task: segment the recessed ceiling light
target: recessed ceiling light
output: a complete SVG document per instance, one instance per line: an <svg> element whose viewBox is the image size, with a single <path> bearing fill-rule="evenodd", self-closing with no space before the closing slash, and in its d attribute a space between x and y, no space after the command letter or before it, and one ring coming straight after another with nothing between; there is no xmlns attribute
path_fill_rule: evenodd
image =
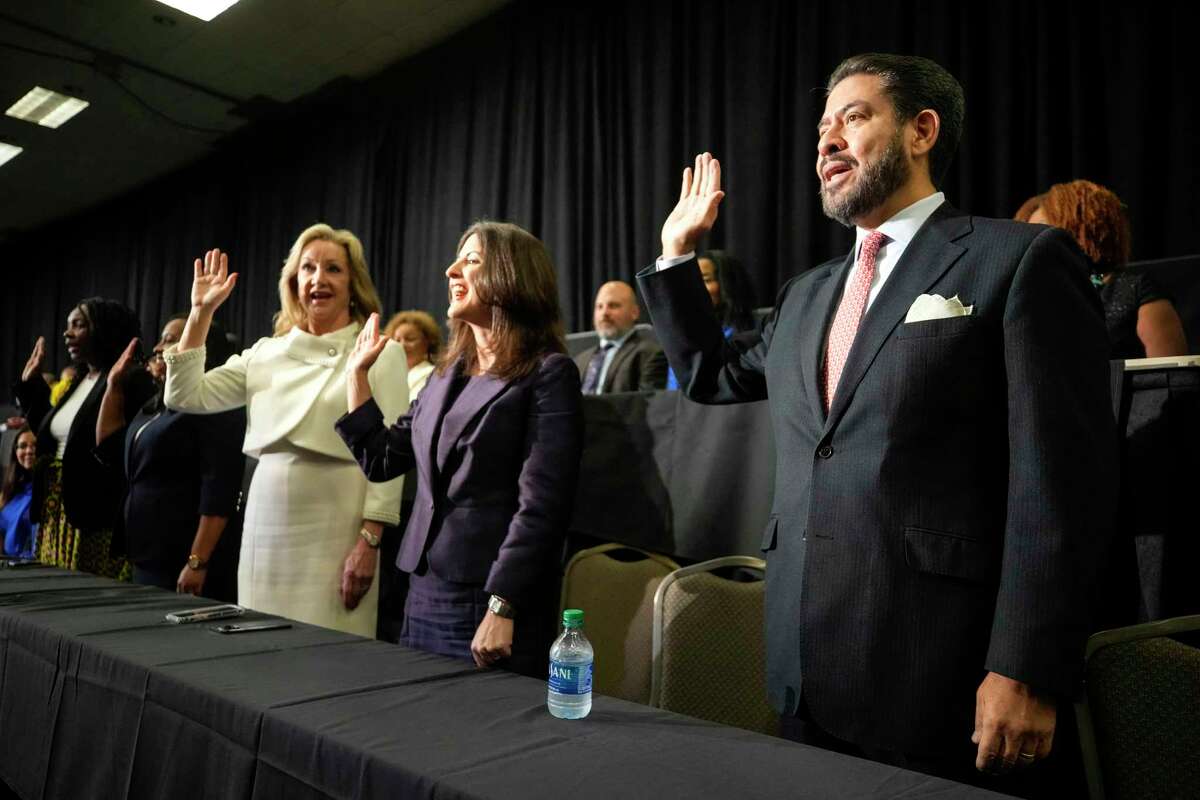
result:
<svg viewBox="0 0 1200 800"><path fill-rule="evenodd" d="M23 152L23 148L5 143L0 142L0 165L2 165Z"/></svg>
<svg viewBox="0 0 1200 800"><path fill-rule="evenodd" d="M36 86L6 111L7 115L46 127L57 128L87 107L89 103L85 101Z"/></svg>
<svg viewBox="0 0 1200 800"><path fill-rule="evenodd" d="M239 0L157 0L159 2L205 21L210 21L236 3Z"/></svg>

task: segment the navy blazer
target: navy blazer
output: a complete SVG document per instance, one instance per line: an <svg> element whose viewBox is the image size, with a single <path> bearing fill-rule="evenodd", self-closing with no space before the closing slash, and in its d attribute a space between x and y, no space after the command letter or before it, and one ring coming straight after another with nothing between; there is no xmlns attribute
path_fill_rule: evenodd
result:
<svg viewBox="0 0 1200 800"><path fill-rule="evenodd" d="M1084 258L1066 232L1047 227L967 216L943 204L919 230L863 318L827 415L819 392L826 338L854 253L816 268L788 282L757 340L744 350L728 345L714 319L698 271L685 265L638 276L658 335L688 397L708 404L769 399L777 452L773 509L762 543L768 562L765 606L769 692L782 713L796 713L802 695L814 721L842 740L911 753L953 753L970 743L976 688L989 670L1065 696L1077 688L1098 562L1114 529L1117 455L1103 316ZM905 323L908 307L922 294L957 295L971 315Z"/></svg>
<svg viewBox="0 0 1200 800"><path fill-rule="evenodd" d="M101 461L122 471L127 476L128 490L124 504L124 538L129 560L147 569L181 569L189 556L201 515L231 517L235 514L241 488L245 458L241 448L247 426L244 407L213 415L192 415L163 408L157 411L142 410L124 430L114 432L95 449Z"/></svg>
<svg viewBox="0 0 1200 800"><path fill-rule="evenodd" d="M530 375L509 382L487 375L473 378L452 403L448 389L461 373L461 364L431 377L409 412L388 429L373 399L337 421L336 428L371 481L383 481L402 475L415 465L418 479L414 508L401 545L397 566L408 573L418 571L424 557L433 573L446 580L477 585L516 604L544 593L547 575L557 569L576 491L583 437L583 423L579 373L569 356L548 353Z"/></svg>

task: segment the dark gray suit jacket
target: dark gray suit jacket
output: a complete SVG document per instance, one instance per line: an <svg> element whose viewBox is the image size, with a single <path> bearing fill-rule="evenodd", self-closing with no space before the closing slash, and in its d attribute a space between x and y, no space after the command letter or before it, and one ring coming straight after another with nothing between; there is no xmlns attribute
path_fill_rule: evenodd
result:
<svg viewBox="0 0 1200 800"><path fill-rule="evenodd" d="M661 390L666 387L667 375L667 359L661 346L635 328L614 355L603 382L601 394ZM585 376L590 360L599 347L592 347L575 355L575 362L579 370L581 378Z"/></svg>
<svg viewBox="0 0 1200 800"><path fill-rule="evenodd" d="M705 403L769 400L777 445L776 494L761 548L767 553L766 620L769 692L781 712L796 713L802 695L813 721L842 740L911 753L947 754L961 750L973 727L975 689L989 670L1065 696L1077 686L1098 560L1112 532L1116 493L1116 436L1109 397L1107 347L1103 316L1082 256L1067 233L1042 226L972 217L942 205L919 231L862 321L827 417L819 389L826 336L853 256L832 261L795 278L783 288L757 342L743 351L728 345L708 310L709 299L695 269L645 270L638 279L660 338L687 396ZM974 306L971 316L904 323L907 310L919 295L936 293Z"/></svg>

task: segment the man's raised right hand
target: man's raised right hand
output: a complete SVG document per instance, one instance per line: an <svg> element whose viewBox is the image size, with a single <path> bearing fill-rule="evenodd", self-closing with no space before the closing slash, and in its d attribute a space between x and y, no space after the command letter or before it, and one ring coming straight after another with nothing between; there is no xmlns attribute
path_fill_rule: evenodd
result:
<svg viewBox="0 0 1200 800"><path fill-rule="evenodd" d="M706 152L696 156L695 167L684 168L679 201L664 223L661 234L664 257L675 257L694 251L702 238L712 229L717 217L717 208L724 196L721 186L721 174L719 161Z"/></svg>

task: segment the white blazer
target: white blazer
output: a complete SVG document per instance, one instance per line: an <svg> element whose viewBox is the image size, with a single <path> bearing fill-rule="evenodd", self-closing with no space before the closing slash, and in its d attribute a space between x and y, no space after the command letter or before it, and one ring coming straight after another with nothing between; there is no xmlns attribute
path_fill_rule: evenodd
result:
<svg viewBox="0 0 1200 800"><path fill-rule="evenodd" d="M204 373L205 347L180 352L175 346L163 353L167 371L164 399L167 408L189 413L218 413L246 405L248 422L243 451L256 459L263 451L280 442L338 460L353 461L353 455L334 431L334 424L347 410L345 367L361 325L356 323L319 337L295 328L281 337L264 337L242 353L231 357L225 364ZM390 340L368 374L369 384L388 425L408 410L407 360L403 348ZM398 525L403 477L382 483L368 483L363 517L391 525Z"/></svg>

